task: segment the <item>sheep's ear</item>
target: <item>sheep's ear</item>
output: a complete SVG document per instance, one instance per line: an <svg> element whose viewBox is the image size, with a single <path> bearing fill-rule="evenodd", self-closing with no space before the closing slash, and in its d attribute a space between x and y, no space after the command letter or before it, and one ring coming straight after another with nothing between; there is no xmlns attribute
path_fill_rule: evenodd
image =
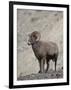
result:
<svg viewBox="0 0 71 90"><path fill-rule="evenodd" d="M36 41L39 41L41 37L40 32L39 34L38 32Z"/></svg>

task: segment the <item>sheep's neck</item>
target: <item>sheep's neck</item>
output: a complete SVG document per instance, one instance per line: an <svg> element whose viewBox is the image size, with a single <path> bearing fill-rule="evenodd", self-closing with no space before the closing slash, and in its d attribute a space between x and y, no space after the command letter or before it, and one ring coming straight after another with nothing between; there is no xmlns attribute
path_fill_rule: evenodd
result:
<svg viewBox="0 0 71 90"><path fill-rule="evenodd" d="M39 41L35 42L32 46L32 48L36 57L39 59L40 53L39 54L40 42Z"/></svg>
<svg viewBox="0 0 71 90"><path fill-rule="evenodd" d="M35 42L33 45L32 43L32 48L34 51L39 49L40 45L40 42L39 41Z"/></svg>

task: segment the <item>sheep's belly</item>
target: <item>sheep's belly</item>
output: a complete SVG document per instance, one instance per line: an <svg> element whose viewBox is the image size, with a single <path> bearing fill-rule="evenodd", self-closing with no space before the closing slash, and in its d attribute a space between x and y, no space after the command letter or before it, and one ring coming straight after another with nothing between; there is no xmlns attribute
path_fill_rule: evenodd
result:
<svg viewBox="0 0 71 90"><path fill-rule="evenodd" d="M41 58L46 57L46 53L42 52L36 52L34 53L35 55L38 59L43 59Z"/></svg>

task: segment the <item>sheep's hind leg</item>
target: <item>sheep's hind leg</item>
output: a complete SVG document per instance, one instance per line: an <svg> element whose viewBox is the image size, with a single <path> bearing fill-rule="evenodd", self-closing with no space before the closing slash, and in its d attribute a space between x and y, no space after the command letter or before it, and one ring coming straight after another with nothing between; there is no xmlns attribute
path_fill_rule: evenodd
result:
<svg viewBox="0 0 71 90"><path fill-rule="evenodd" d="M40 66L40 62L42 61L38 60L39 64L39 69L41 65ZM38 72L39 73L41 73L40 69Z"/></svg>
<svg viewBox="0 0 71 90"><path fill-rule="evenodd" d="M55 62L55 71L56 71L57 59L56 57Z"/></svg>
<svg viewBox="0 0 71 90"><path fill-rule="evenodd" d="M47 67L45 71L46 74L49 68L49 60L47 60L46 63L47 63Z"/></svg>
<svg viewBox="0 0 71 90"><path fill-rule="evenodd" d="M56 56L53 60L55 63L55 71L56 71L57 59L57 58Z"/></svg>

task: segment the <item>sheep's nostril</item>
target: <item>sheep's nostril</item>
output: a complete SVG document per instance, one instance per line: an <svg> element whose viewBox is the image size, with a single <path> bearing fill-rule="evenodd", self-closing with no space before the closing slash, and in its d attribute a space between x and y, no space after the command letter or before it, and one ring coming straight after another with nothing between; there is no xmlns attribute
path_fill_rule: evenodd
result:
<svg viewBox="0 0 71 90"><path fill-rule="evenodd" d="M27 44L30 45L31 45L29 41Z"/></svg>

